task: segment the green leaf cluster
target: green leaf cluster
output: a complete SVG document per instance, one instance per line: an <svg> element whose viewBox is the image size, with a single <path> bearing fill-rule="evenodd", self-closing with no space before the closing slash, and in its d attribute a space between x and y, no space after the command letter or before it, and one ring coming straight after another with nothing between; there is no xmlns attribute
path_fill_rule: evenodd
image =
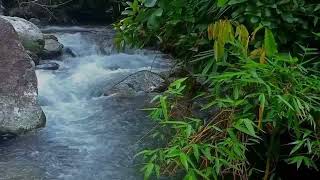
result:
<svg viewBox="0 0 320 180"><path fill-rule="evenodd" d="M158 123L158 128L152 136L156 139L165 139L165 146L140 152L146 163L143 169L146 179L168 175L174 176L182 173L184 179L220 179L231 177L238 179L266 179L279 177L278 164L296 164L298 170L302 167L317 169L320 161L320 136L319 132L320 118L320 93L319 50L315 48L319 40L319 31L320 3L314 0L208 0L132 0L124 12L126 16L115 25L117 32L116 42L121 47L140 47L158 45L167 52L171 53L191 71L189 77L180 79L172 83L165 93L154 98L155 107L150 109L150 117ZM186 99L192 102L201 100L202 111L208 113L218 109L209 119L202 119L195 114L184 113L182 117L174 115L177 110L184 111L178 104ZM185 94L192 88L187 82L192 79L202 79L200 88L194 90L192 98Z"/></svg>

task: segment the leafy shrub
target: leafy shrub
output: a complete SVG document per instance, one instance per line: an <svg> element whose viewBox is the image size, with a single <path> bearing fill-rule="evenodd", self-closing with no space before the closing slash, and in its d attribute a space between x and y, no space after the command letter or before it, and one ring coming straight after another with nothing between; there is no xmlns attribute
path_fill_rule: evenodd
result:
<svg viewBox="0 0 320 180"><path fill-rule="evenodd" d="M209 0L149 0L144 1L140 0L134 0L131 2L127 2L128 6L124 12L122 13L127 16L114 26L117 30L116 44L122 49L125 45L130 46L141 47L155 44L157 41L161 43L163 49L168 50L173 53L178 52L180 56L188 54L190 55L198 51L201 46L207 44L207 38L200 38L206 34L206 23L214 17L215 9L211 9L214 5L213 1ZM177 48L176 52L171 48Z"/></svg>
<svg viewBox="0 0 320 180"><path fill-rule="evenodd" d="M212 0L134 0L128 3L128 8L122 13L127 16L114 26L119 31L116 42L119 46L132 45L138 47L153 45L158 41L162 44L162 48L177 54L180 57L189 57L209 47L205 31L208 24L222 18L233 20L245 25L250 31L254 31L258 27L266 27L274 32L277 41L281 44L280 48L294 52L294 44L298 42L305 45L312 46L316 45L314 40L318 39L312 34L317 32L319 28L320 6L317 1L295 0L283 0L279 1L271 0L218 0L220 1ZM263 35L257 34L256 39L263 39ZM256 41L256 46L260 46L262 41Z"/></svg>
<svg viewBox="0 0 320 180"><path fill-rule="evenodd" d="M293 0L270 1L266 0L171 0L134 0L124 12L127 16L115 25L117 32L116 42L121 48L129 45L139 47L148 46L159 43L164 50L168 50L178 58L183 60L192 71L189 78L200 78L205 80L201 87L206 90L195 89L197 96L186 96L191 88L188 84L186 78L174 82L164 94L155 98L158 102L157 106L151 109L151 116L170 137L166 146L141 152L147 162L143 169L147 180L152 175L166 174L171 175L183 174L186 179L218 179L229 177L236 179L268 179L279 175L279 163L294 164L299 168L304 167L318 169L319 155L319 140L320 90L318 52L314 47L319 39L319 18L320 6L317 1ZM207 113L218 107L220 111L211 118L204 120L191 113L179 113L183 115L176 116L175 111L180 108L179 104L185 98L206 100L200 104ZM154 137L164 137L163 130L154 133Z"/></svg>
<svg viewBox="0 0 320 180"><path fill-rule="evenodd" d="M274 32L278 42L287 46L280 46L288 50L292 50L291 43L299 42L306 43L309 41L314 39L313 32L316 32L319 28L320 9L320 5L318 1L302 0L283 0L279 1L275 0L258 0L260 1L252 0L225 0L222 6L228 9L225 14L228 18L237 21L252 30L261 25L270 29Z"/></svg>
<svg viewBox="0 0 320 180"><path fill-rule="evenodd" d="M201 94L211 102L203 105L203 110L207 110L213 107L220 107L220 112L206 122L195 117L185 117L181 119L176 119L171 115L177 101L183 94L186 88L185 79L181 79L173 83L164 95L156 97L159 101L159 106L152 109L151 117L160 123L167 131L171 131L173 136L166 147L141 152L148 161L144 168L146 179L154 172L158 177L161 172L171 174L178 173L181 168L185 171L185 179L218 179L222 177L231 176L241 179L246 179L254 177L268 179L280 161L297 165L297 169L303 166L317 169L316 162L320 157L319 144L320 146L319 135L316 130L319 123L320 103L320 78L310 74L310 70L302 65L300 60L288 54L278 54L273 34L270 30L265 29L264 46L265 56L256 56L256 50L250 51L247 46L249 37L247 31L243 25L237 25L238 32L234 33L233 27L229 21L220 21L208 27L210 38L224 38L215 41L215 43L224 43L224 53L215 57L215 61L225 61L225 63L217 64L218 71L209 74L207 78L208 91ZM251 151L261 159L250 162ZM281 142L281 136L289 135L288 142ZM290 149L286 151L278 151L283 145Z"/></svg>

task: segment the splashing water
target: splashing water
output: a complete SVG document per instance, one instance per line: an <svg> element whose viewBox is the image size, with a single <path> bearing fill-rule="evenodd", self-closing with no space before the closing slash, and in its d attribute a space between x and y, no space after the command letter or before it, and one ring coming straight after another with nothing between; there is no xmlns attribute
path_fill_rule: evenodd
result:
<svg viewBox="0 0 320 180"><path fill-rule="evenodd" d="M81 28L74 28L70 31L66 28L61 28L55 33L60 42L73 51L78 57L63 56L63 61L54 61L60 64L60 69L56 71L37 70L40 102L47 117L47 124L46 128L0 144L0 179L71 179L97 180L116 179L142 179L138 170L138 163L134 156L146 143L137 143L141 137L145 135L152 125L145 113L137 109L143 107L148 98L142 97L122 98L101 96L105 88L110 87L131 73L148 68L155 65L154 70L167 69L170 63L163 59L154 64L154 59L159 56L159 52L137 51L131 54L117 53L106 55L101 52L99 45L94 38L95 32L86 31Z"/></svg>

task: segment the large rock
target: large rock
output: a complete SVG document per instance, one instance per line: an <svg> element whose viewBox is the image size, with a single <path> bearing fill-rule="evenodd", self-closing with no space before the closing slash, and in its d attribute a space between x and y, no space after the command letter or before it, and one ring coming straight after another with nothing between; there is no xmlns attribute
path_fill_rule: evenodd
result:
<svg viewBox="0 0 320 180"><path fill-rule="evenodd" d="M60 8L50 8L48 9L43 6L39 5L41 4L46 5L46 4L50 6L52 0L37 0L36 2L34 1L31 3L29 3L14 7L11 7L8 11L8 15L14 17L21 17L27 19L36 19L40 20L40 24L43 25L48 25L49 23L53 23L57 24L62 23L72 23L72 21L68 15L65 9L60 9L64 6L60 6ZM70 9L70 6L66 6L66 8ZM15 0L10 0L13 1Z"/></svg>
<svg viewBox="0 0 320 180"><path fill-rule="evenodd" d="M8 133L19 134L41 127L45 126L45 117L43 112L37 101L37 81L34 69L31 63L31 59L24 49L12 25L0 17L0 85L0 133Z"/></svg>
<svg viewBox="0 0 320 180"><path fill-rule="evenodd" d="M41 26L42 24L41 20L36 18L30 18L29 21L30 22L36 25L37 26Z"/></svg>
<svg viewBox="0 0 320 180"><path fill-rule="evenodd" d="M136 95L140 93L144 93L161 92L166 89L167 85L166 80L156 73L150 71L144 70L142 70L127 77L115 85L111 88L106 90L104 94L106 96L117 94L118 95L125 96L129 96Z"/></svg>
<svg viewBox="0 0 320 180"><path fill-rule="evenodd" d="M0 16L2 18L8 21L14 28L18 34L21 41L24 47L28 50L36 54L41 53L44 47L44 39L43 35L41 31L37 26L30 22L24 19L18 17Z"/></svg>
<svg viewBox="0 0 320 180"><path fill-rule="evenodd" d="M64 47L63 50L63 55L71 57L77 57L76 53L71 50L73 49L66 47Z"/></svg>
<svg viewBox="0 0 320 180"><path fill-rule="evenodd" d="M41 58L44 59L51 59L56 58L62 55L63 49L64 46L60 43L59 42L57 38L53 35L44 35L45 43L44 49L41 53Z"/></svg>
<svg viewBox="0 0 320 180"><path fill-rule="evenodd" d="M42 0L38 0L36 1L38 2L32 1L36 3L29 2L31 3L29 3L17 5L14 5L12 3L11 7L9 8L8 9L8 15L14 17L21 17L27 19L35 18L39 19L38 18L44 21L48 21L46 20L53 17L50 15L52 12L42 6L38 5L43 3L39 1L44 1ZM12 8L12 5L14 6ZM23 0L25 1L27 0ZM20 1L21 3L21 0Z"/></svg>
<svg viewBox="0 0 320 180"><path fill-rule="evenodd" d="M27 6L22 6L20 7L16 7L9 9L8 15L14 17L25 17L29 18L30 17L34 17L34 12L29 10L31 9Z"/></svg>

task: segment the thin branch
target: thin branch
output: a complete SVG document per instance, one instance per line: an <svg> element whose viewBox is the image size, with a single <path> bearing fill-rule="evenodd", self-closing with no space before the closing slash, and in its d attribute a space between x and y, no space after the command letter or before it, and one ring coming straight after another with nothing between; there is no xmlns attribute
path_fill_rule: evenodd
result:
<svg viewBox="0 0 320 180"><path fill-rule="evenodd" d="M30 5L28 4L33 4L48 8L57 8L61 6L65 5L75 0L69 0L65 2L59 4L53 5L52 6L52 1L50 1L50 5L46 4L44 4L38 3L38 0L34 0L32 1L25 2L27 1L23 2L20 3L19 1L19 6L21 6L25 4Z"/></svg>

